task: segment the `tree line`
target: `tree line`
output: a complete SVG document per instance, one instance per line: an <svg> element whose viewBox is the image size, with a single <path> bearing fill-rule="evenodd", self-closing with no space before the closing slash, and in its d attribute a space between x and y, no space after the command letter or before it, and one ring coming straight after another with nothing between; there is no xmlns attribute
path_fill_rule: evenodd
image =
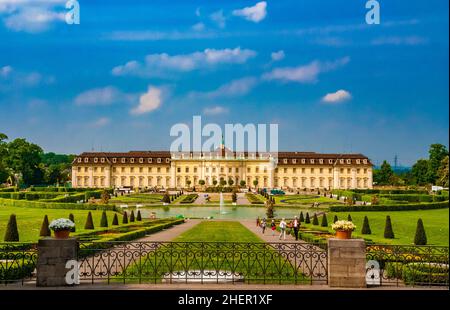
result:
<svg viewBox="0 0 450 310"><path fill-rule="evenodd" d="M18 138L8 142L8 136L0 132L0 184L8 183L14 185L20 186L37 185L53 185L58 184L62 185L70 180L71 168L71 163L76 155L68 155L51 153L45 153L39 145L31 143L22 138Z"/></svg>
<svg viewBox="0 0 450 310"><path fill-rule="evenodd" d="M420 159L414 164L410 170L399 172L395 172L389 163L385 159L379 169L374 170L373 181L378 185L414 185L423 186L432 184L433 185L439 185L445 187L449 187L449 152L445 146L441 144L432 144L429 149L429 155L427 159Z"/></svg>

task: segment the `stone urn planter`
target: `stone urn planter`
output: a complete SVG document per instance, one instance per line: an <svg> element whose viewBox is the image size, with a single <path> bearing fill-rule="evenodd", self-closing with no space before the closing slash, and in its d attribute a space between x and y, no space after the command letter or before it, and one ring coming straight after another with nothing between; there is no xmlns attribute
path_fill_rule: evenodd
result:
<svg viewBox="0 0 450 310"><path fill-rule="evenodd" d="M339 239L351 239L352 231L350 230L337 230L336 233L336 238Z"/></svg>
<svg viewBox="0 0 450 310"><path fill-rule="evenodd" d="M69 238L70 232L70 230L57 230L59 231L54 231L54 237L57 239L65 239Z"/></svg>

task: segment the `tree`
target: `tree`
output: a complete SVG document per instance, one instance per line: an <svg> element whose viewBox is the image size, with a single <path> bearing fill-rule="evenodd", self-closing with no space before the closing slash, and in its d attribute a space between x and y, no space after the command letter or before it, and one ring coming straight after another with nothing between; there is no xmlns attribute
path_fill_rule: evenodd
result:
<svg viewBox="0 0 450 310"><path fill-rule="evenodd" d="M233 190L232 197L232 202L235 203L237 202L237 193L234 191Z"/></svg>
<svg viewBox="0 0 450 310"><path fill-rule="evenodd" d="M319 223L316 213L314 213L313 218L313 225L319 225Z"/></svg>
<svg viewBox="0 0 450 310"><path fill-rule="evenodd" d="M7 143L4 141L8 139L8 138L5 134L1 133L0 134L0 184L5 183L9 175L6 164L5 163L8 153L7 147Z"/></svg>
<svg viewBox="0 0 450 310"><path fill-rule="evenodd" d="M103 190L101 194L101 203L104 204L108 204L110 197L110 196L107 190Z"/></svg>
<svg viewBox="0 0 450 310"><path fill-rule="evenodd" d="M348 216L347 220L352 222L352 218L350 214L348 214Z"/></svg>
<svg viewBox="0 0 450 310"><path fill-rule="evenodd" d="M41 184L43 181L43 172L39 165L41 161L41 155L43 151L38 145L28 142L24 139L16 139L7 144L8 154L6 161L6 165L11 168L13 173L21 176L22 181L27 185L34 184Z"/></svg>
<svg viewBox="0 0 450 310"><path fill-rule="evenodd" d="M371 198L371 205L378 205L379 203L379 196L377 195L373 195Z"/></svg>
<svg viewBox="0 0 450 310"><path fill-rule="evenodd" d="M49 216L45 215L41 227L39 236L43 237L47 237L51 236L51 232L49 228L49 222L48 217Z"/></svg>
<svg viewBox="0 0 450 310"><path fill-rule="evenodd" d="M274 204L269 200L267 200L266 203L267 210L266 211L267 218L271 219L275 217L274 206Z"/></svg>
<svg viewBox="0 0 450 310"><path fill-rule="evenodd" d="M166 192L163 197L162 200L163 203L169 203L171 202L170 197L168 193L169 192Z"/></svg>
<svg viewBox="0 0 450 310"><path fill-rule="evenodd" d="M254 180L253 183L254 187L257 187L258 183L259 183L258 180Z"/></svg>
<svg viewBox="0 0 450 310"><path fill-rule="evenodd" d="M326 214L323 214L321 225L321 227L328 227L328 222Z"/></svg>
<svg viewBox="0 0 450 310"><path fill-rule="evenodd" d="M90 211L89 210L88 214L84 229L88 230L92 230L94 229L94 225L92 215Z"/></svg>
<svg viewBox="0 0 450 310"><path fill-rule="evenodd" d="M219 183L218 182L215 178L212 183L214 187L215 186Z"/></svg>
<svg viewBox="0 0 450 310"><path fill-rule="evenodd" d="M386 218L384 234L384 238L390 239L394 239L395 237L392 227L391 219L389 215Z"/></svg>
<svg viewBox="0 0 450 310"><path fill-rule="evenodd" d="M187 180L186 183L189 189L191 182L192 184L191 180Z"/></svg>
<svg viewBox="0 0 450 310"><path fill-rule="evenodd" d="M108 223L106 211L104 211L103 210L101 219L100 223L100 227L108 227Z"/></svg>
<svg viewBox="0 0 450 310"><path fill-rule="evenodd" d="M437 184L444 187L449 187L449 157L448 155L441 161L441 165L439 168L438 173L438 177Z"/></svg>
<svg viewBox="0 0 450 310"><path fill-rule="evenodd" d="M71 212L69 215L69 220L73 222L75 225L75 221L74 216ZM74 232L76 231L76 227L75 226L69 231Z"/></svg>
<svg viewBox="0 0 450 310"><path fill-rule="evenodd" d="M122 221L123 224L128 224L128 215L126 211L124 211Z"/></svg>
<svg viewBox="0 0 450 310"><path fill-rule="evenodd" d="M130 219L129 217L130 223L132 222L135 222L135 217L133 209L130 214Z"/></svg>
<svg viewBox="0 0 450 310"><path fill-rule="evenodd" d="M220 186L224 187L222 186L225 186L227 184L226 180L224 178L220 178L220 184L219 182Z"/></svg>
<svg viewBox="0 0 450 310"><path fill-rule="evenodd" d="M336 223L338 220L338 216L336 215L334 215L333 223Z"/></svg>
<svg viewBox="0 0 450 310"><path fill-rule="evenodd" d="M366 215L364 218L363 225L361 233L364 234L371 234L371 231L368 218Z"/></svg>
<svg viewBox="0 0 450 310"><path fill-rule="evenodd" d="M18 242L19 240L19 234L17 226L16 216L15 214L11 214L8 222L5 234L4 241L7 242Z"/></svg>
<svg viewBox="0 0 450 310"><path fill-rule="evenodd" d="M115 213L113 218L112 225L114 226L119 225L118 220L118 218L117 213Z"/></svg>
<svg viewBox="0 0 450 310"><path fill-rule="evenodd" d="M428 182L428 171L429 167L428 160L422 159L420 159L412 166L411 173L413 184L422 185L426 185Z"/></svg>
<svg viewBox="0 0 450 310"><path fill-rule="evenodd" d="M240 181L240 186L243 187L247 186L246 185L246 182L243 180Z"/></svg>
<svg viewBox="0 0 450 310"><path fill-rule="evenodd" d="M205 180L201 180L203 179L199 180L199 184L200 186L204 186L206 184Z"/></svg>
<svg viewBox="0 0 450 310"><path fill-rule="evenodd" d="M427 178L428 182L432 184L436 184L436 180L437 182L439 176L438 173L439 168L441 167L442 161L445 157L449 155L449 153L447 149L444 145L440 144L432 144L430 147L429 151L428 170Z"/></svg>
<svg viewBox="0 0 450 310"><path fill-rule="evenodd" d="M417 224L414 241L415 246L416 245L425 245L427 244L427 240L426 233L424 227L423 222L421 218L419 218Z"/></svg>
<svg viewBox="0 0 450 310"><path fill-rule="evenodd" d="M142 221L142 218L140 210L138 210L137 213L136 220L138 221Z"/></svg>
<svg viewBox="0 0 450 310"><path fill-rule="evenodd" d="M305 221L304 216L302 211L301 210L299 218L299 222L304 222Z"/></svg>
<svg viewBox="0 0 450 310"><path fill-rule="evenodd" d="M228 184L229 186L233 186L234 182L234 180L230 178L228 180Z"/></svg>
<svg viewBox="0 0 450 310"><path fill-rule="evenodd" d="M309 224L310 223L310 219L308 211L307 213L306 211L305 224Z"/></svg>
<svg viewBox="0 0 450 310"><path fill-rule="evenodd" d="M394 173L389 163L385 160L384 160L379 170L375 170L373 175L374 181L375 182L379 185L389 185L392 177L393 177Z"/></svg>

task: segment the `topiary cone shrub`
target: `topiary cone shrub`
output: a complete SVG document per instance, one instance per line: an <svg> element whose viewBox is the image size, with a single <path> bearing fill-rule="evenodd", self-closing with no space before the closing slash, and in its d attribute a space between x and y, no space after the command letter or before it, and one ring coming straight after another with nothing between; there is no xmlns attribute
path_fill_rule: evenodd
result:
<svg viewBox="0 0 450 310"><path fill-rule="evenodd" d="M303 212L300 212L299 220L300 222L304 222L305 220L303 214Z"/></svg>
<svg viewBox="0 0 450 310"><path fill-rule="evenodd" d="M75 221L74 216L71 212L69 215L69 220L71 220L75 225ZM74 232L76 231L76 227L75 226L69 231Z"/></svg>
<svg viewBox="0 0 450 310"><path fill-rule="evenodd" d="M49 228L49 222L48 217L46 214L44 217L43 223L42 223L39 236L43 237L47 237L51 236L51 232Z"/></svg>
<svg viewBox="0 0 450 310"><path fill-rule="evenodd" d="M19 234L17 226L16 216L15 214L11 214L8 222L5 234L4 241L7 242L18 242L19 240Z"/></svg>
<svg viewBox="0 0 450 310"><path fill-rule="evenodd" d="M427 240L426 233L424 227L423 222L421 218L419 218L417 224L415 236L414 240L414 244L417 245L425 245L427 244Z"/></svg>
<svg viewBox="0 0 450 310"><path fill-rule="evenodd" d="M100 223L100 227L108 227L108 221L106 211L104 211L103 210L101 219Z"/></svg>
<svg viewBox="0 0 450 310"><path fill-rule="evenodd" d="M352 218L350 214L348 214L348 219L347 220L352 222Z"/></svg>
<svg viewBox="0 0 450 310"><path fill-rule="evenodd" d="M139 209L137 212L136 220L138 221L142 221L141 213Z"/></svg>
<svg viewBox="0 0 450 310"><path fill-rule="evenodd" d="M171 202L169 194L166 192L163 197L162 200L163 203L169 203Z"/></svg>
<svg viewBox="0 0 450 310"><path fill-rule="evenodd" d="M85 225L84 229L85 228L87 230L92 230L94 229L94 225L92 216L91 212L89 212L87 218Z"/></svg>
<svg viewBox="0 0 450 310"><path fill-rule="evenodd" d="M313 218L313 225L319 225L319 223L316 213L314 213Z"/></svg>
<svg viewBox="0 0 450 310"><path fill-rule="evenodd" d="M133 209L130 214L129 222L130 221L131 222L135 222L135 217Z"/></svg>
<svg viewBox="0 0 450 310"><path fill-rule="evenodd" d="M371 231L368 218L369 217L365 216L364 219L362 228L361 233L364 234L371 234Z"/></svg>
<svg viewBox="0 0 450 310"><path fill-rule="evenodd" d="M112 225L116 226L119 225L118 220L118 218L117 213L115 213L113 218Z"/></svg>
<svg viewBox="0 0 450 310"><path fill-rule="evenodd" d="M311 223L310 220L309 214L307 211L305 221L306 225L307 224Z"/></svg>
<svg viewBox="0 0 450 310"><path fill-rule="evenodd" d="M333 223L336 223L338 220L338 216L336 215L334 215Z"/></svg>
<svg viewBox="0 0 450 310"><path fill-rule="evenodd" d="M328 227L328 222L326 214L323 214L321 225L321 227Z"/></svg>
<svg viewBox="0 0 450 310"><path fill-rule="evenodd" d="M384 233L384 238L390 239L394 239L395 237L392 227L391 219L389 215L386 218L385 228Z"/></svg>
<svg viewBox="0 0 450 310"><path fill-rule="evenodd" d="M124 224L128 224L128 215L126 211L124 211L123 216L122 223Z"/></svg>

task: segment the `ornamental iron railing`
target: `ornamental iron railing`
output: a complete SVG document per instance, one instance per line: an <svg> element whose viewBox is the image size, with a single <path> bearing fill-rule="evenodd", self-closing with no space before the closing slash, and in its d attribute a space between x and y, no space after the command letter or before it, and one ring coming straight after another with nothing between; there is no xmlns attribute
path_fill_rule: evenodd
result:
<svg viewBox="0 0 450 310"><path fill-rule="evenodd" d="M327 284L328 277L327 270L327 251L311 244L303 243L245 243L223 242L97 242L93 243L80 243L79 257L80 267L80 282L101 283L239 283L266 284Z"/></svg>
<svg viewBox="0 0 450 310"><path fill-rule="evenodd" d="M366 281L369 286L378 286L382 285L399 286L449 286L449 247L439 246L417 246L370 244L366 248L367 267Z"/></svg>
<svg viewBox="0 0 450 310"><path fill-rule="evenodd" d="M37 250L36 244L30 243L9 242L7 243L0 243L0 284L11 284L13 283L23 285L26 281L35 282L36 276Z"/></svg>

